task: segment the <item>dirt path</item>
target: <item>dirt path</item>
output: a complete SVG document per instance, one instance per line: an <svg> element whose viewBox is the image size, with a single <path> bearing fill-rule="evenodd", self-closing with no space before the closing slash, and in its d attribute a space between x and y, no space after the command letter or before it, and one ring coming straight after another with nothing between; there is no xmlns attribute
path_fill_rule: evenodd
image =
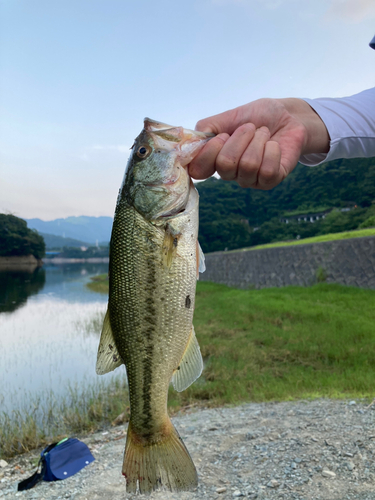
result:
<svg viewBox="0 0 375 500"><path fill-rule="evenodd" d="M280 403L249 404L234 408L203 410L173 418L174 422L191 454L199 474L199 485L197 491L180 493L156 492L149 497L138 496L139 499L148 498L155 500L189 500L246 498L264 500L375 500L375 405L368 409L363 403L351 401L318 400ZM32 490L17 493L15 484L35 471L29 461L36 457L36 453L16 459L0 470L0 498L99 500L128 499L135 497L126 494L124 480L121 475L121 470L126 431L126 426L117 426L104 433L97 433L81 439L87 443L96 459L93 463L68 480L52 483L42 482Z"/></svg>

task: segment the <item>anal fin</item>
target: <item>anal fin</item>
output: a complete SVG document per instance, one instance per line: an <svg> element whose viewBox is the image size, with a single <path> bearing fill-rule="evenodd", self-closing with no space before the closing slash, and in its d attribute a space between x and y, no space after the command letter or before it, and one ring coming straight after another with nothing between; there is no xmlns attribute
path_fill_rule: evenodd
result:
<svg viewBox="0 0 375 500"><path fill-rule="evenodd" d="M186 349L178 367L174 373L172 378L172 382L174 389L180 392L187 388L201 375L203 368L203 361L198 342L195 335L194 327L192 325L192 328Z"/></svg>
<svg viewBox="0 0 375 500"><path fill-rule="evenodd" d="M107 373L115 369L120 366L123 362L120 356L115 343L110 323L109 310L107 309L103 324L100 341L98 349L96 368L96 374L101 375Z"/></svg>

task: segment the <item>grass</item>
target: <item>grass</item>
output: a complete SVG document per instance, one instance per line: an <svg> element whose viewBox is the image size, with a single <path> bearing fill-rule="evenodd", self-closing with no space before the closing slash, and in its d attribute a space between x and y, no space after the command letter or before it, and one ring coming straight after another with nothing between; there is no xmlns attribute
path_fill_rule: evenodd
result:
<svg viewBox="0 0 375 500"><path fill-rule="evenodd" d="M103 275L98 275L90 278L91 281L86 285L90 290L101 293L108 293L108 275L106 274L101 274Z"/></svg>
<svg viewBox="0 0 375 500"><path fill-rule="evenodd" d="M183 393L177 393L171 390L169 403L172 408L201 403L208 405L236 404L246 401L286 400L290 399L320 397L357 397L372 398L375 394L375 338L374 334L375 318L375 291L322 283L308 288L296 287L275 288L258 290L240 290L212 283L198 282L194 324L205 362L205 369L201 378Z"/></svg>
<svg viewBox="0 0 375 500"><path fill-rule="evenodd" d="M349 231L338 233L333 233L307 238L298 240L282 242L278 242L261 245L256 246L237 250L232 250L231 252L243 251L256 250L267 248L272 248L284 246L298 245L314 243L318 243L337 240L365 237L371 236L375 236L375 228L367 228L369 229L364 229Z"/></svg>
<svg viewBox="0 0 375 500"><path fill-rule="evenodd" d="M84 387L69 387L69 396L63 399L56 400L52 392L42 401L37 398L31 398L27 407L16 410L9 414L4 412L0 416L0 458L8 459L14 456L51 443L57 441L66 436L92 432L107 426L122 413L124 413L124 419L128 420L129 412L126 377L123 372L108 385L101 381Z"/></svg>
<svg viewBox="0 0 375 500"><path fill-rule="evenodd" d="M375 393L375 334L375 291L335 285L319 284L309 288L289 287L280 289L242 290L232 289L222 285L200 282L196 301L195 326L197 335L206 364L202 381L176 397L185 405L190 394L191 399L206 399L209 404L236 404L246 401L262 401L322 397L359 397L372 398Z"/></svg>
<svg viewBox="0 0 375 500"><path fill-rule="evenodd" d="M187 407L209 407L238 404L253 401L277 401L319 397L372 399L375 394L375 291L321 283L308 288L292 287L255 290L240 290L207 282L198 282L194 324L205 364L202 376L184 392L178 393L171 388L168 405L172 414ZM60 436L92 431L107 426L121 413L125 411L125 420L129 415L125 381L118 378L110 387L104 385L86 389L72 388L70 400L58 404L51 395L49 406L41 414L30 410L0 417L0 457L5 458L52 441Z"/></svg>

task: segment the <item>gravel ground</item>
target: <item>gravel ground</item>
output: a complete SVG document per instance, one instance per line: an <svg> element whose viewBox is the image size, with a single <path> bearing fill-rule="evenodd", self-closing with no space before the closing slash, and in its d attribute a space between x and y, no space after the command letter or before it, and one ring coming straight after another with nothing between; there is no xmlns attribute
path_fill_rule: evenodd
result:
<svg viewBox="0 0 375 500"><path fill-rule="evenodd" d="M191 454L199 474L199 485L197 491L177 493L162 491L156 492L148 497L139 495L138 499L167 500L186 500L246 498L264 500L375 500L375 405L368 408L363 402L326 400L276 403L248 404L239 407L200 410L176 417L173 420ZM118 426L105 431L81 438L90 448L96 460L76 475L66 480L53 483L42 482L33 489L25 492L17 492L17 483L35 471L30 462L38 455L34 453L13 459L8 465L0 462L0 498L48 499L97 500L129 499L135 496L126 494L124 480L121 475L121 470L126 431L126 426Z"/></svg>

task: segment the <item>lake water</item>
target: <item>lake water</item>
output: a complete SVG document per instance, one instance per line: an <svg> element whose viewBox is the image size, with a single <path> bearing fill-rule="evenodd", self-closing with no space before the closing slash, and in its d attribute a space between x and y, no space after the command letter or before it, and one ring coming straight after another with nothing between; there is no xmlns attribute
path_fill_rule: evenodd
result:
<svg viewBox="0 0 375 500"><path fill-rule="evenodd" d="M59 266L46 266L31 273L15 271L0 271L0 411L10 412L21 408L53 391L55 398L68 396L70 389L96 383L100 379L110 381L113 373L98 377L95 372L96 355L98 346L101 320L106 310L108 296L90 291L85 285L93 275L107 273L108 264L67 264Z"/></svg>

